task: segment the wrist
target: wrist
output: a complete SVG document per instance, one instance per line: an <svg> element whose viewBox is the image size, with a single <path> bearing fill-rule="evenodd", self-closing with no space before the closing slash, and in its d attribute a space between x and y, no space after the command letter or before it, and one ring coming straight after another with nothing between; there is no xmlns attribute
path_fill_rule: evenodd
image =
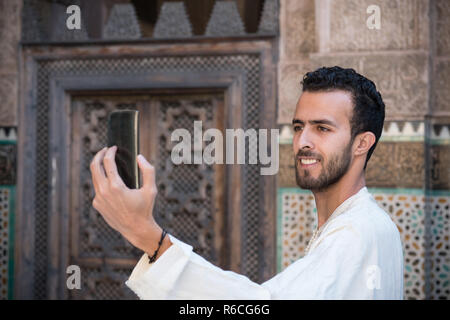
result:
<svg viewBox="0 0 450 320"><path fill-rule="evenodd" d="M157 258L163 242L166 235L167 235L167 231L163 229L160 240L159 240L157 249L156 249L152 255L151 255L147 253L147 254L149 258L149 263L153 263L155 262Z"/></svg>
<svg viewBox="0 0 450 320"><path fill-rule="evenodd" d="M155 250L158 246L158 242L160 239L162 228L155 223L149 222L140 223L134 228L127 233L130 233L126 237L134 246L141 250L145 252L150 252Z"/></svg>
<svg viewBox="0 0 450 320"><path fill-rule="evenodd" d="M140 225L139 229L133 236L134 241L133 245L146 253L150 258L155 254L156 250L158 250L155 261L161 256L163 252L169 248L172 244L169 238L169 234L166 234L160 246L159 244L163 231L163 230L160 226L153 222L152 224L151 222Z"/></svg>

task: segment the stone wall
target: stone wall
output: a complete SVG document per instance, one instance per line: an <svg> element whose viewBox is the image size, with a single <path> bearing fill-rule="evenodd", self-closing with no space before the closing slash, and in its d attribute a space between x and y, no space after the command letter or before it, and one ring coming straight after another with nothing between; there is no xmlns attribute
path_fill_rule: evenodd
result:
<svg viewBox="0 0 450 320"><path fill-rule="evenodd" d="M18 51L20 36L20 17L22 1L18 0L12 0L10 1L0 1L0 42L2 46L0 53L0 126L17 126L18 89Z"/></svg>

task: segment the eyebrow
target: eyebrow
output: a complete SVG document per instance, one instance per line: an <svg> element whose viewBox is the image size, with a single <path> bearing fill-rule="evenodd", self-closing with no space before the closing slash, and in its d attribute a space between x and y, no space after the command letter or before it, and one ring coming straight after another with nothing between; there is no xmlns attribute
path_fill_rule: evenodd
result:
<svg viewBox="0 0 450 320"><path fill-rule="evenodd" d="M330 120L326 119L320 119L316 120L310 120L307 122L314 125L317 124L324 124L332 126L337 128L338 127L336 123ZM302 120L298 119L293 119L292 122L293 126L295 124L299 124L303 125L304 123Z"/></svg>

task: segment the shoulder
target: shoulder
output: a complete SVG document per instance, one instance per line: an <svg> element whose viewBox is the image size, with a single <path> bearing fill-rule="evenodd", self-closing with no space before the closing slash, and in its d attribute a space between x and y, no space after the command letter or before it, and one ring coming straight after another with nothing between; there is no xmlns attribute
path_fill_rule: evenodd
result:
<svg viewBox="0 0 450 320"><path fill-rule="evenodd" d="M371 245L378 245L401 244L400 239L400 235L397 227L387 212L384 211L375 201L372 196L368 195L363 201L361 201L347 212L336 218L330 225L330 230L338 228L339 229L347 229L352 231L353 239L357 239Z"/></svg>

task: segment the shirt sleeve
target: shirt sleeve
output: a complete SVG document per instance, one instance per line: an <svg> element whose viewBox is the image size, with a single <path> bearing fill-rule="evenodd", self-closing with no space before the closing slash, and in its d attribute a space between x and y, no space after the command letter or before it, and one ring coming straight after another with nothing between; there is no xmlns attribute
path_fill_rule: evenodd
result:
<svg viewBox="0 0 450 320"><path fill-rule="evenodd" d="M148 261L148 256L144 254L134 269L126 284L131 289L142 299L239 299L243 300L254 299L371 299L371 290L366 285L364 274L366 251L365 245L360 236L350 228L341 226L327 230L317 241L308 255L296 261L283 271L271 279L261 284L253 282L244 276L231 271L224 271L193 252L192 247L170 235L173 245L166 250L156 262L150 265Z"/></svg>
<svg viewBox="0 0 450 320"><path fill-rule="evenodd" d="M138 295L140 299L196 299L200 300L217 299L215 300L238 299L244 300L251 299L270 299L270 294L268 290L244 276L231 271L225 271L219 268L192 251L192 246L186 244L169 234L172 244L158 259L155 263L149 265L147 253L143 255L135 267L125 284Z"/></svg>

